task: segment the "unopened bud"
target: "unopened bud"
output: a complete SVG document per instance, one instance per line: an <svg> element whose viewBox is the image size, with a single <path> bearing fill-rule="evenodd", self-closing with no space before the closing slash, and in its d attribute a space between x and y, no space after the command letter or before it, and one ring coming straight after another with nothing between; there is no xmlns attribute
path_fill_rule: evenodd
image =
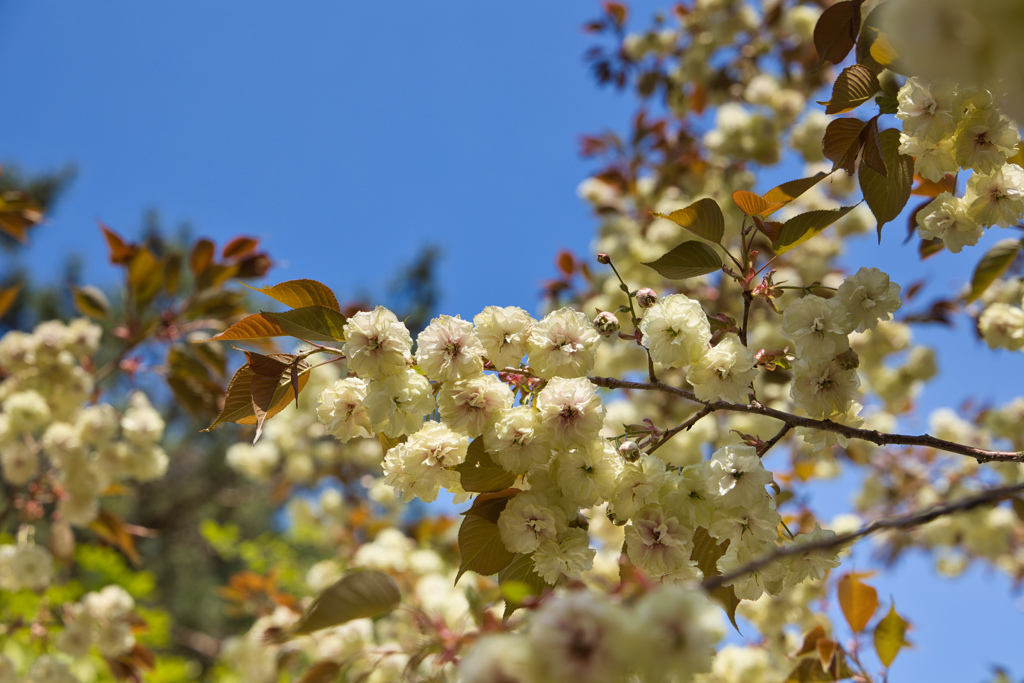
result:
<svg viewBox="0 0 1024 683"><path fill-rule="evenodd" d="M619 331L620 327L619 321L613 313L605 311L597 314L593 321L593 327L602 337L610 337Z"/></svg>
<svg viewBox="0 0 1024 683"><path fill-rule="evenodd" d="M635 462L640 456L640 449L638 444L633 441L624 441L619 448L619 452L622 458L629 462Z"/></svg>
<svg viewBox="0 0 1024 683"><path fill-rule="evenodd" d="M658 301L658 294L652 288L642 288L637 291L636 296L637 302L641 308L647 309L652 307Z"/></svg>
<svg viewBox="0 0 1024 683"><path fill-rule="evenodd" d="M610 264L611 260L609 254L605 253L597 253L597 259L598 263L605 265Z"/></svg>

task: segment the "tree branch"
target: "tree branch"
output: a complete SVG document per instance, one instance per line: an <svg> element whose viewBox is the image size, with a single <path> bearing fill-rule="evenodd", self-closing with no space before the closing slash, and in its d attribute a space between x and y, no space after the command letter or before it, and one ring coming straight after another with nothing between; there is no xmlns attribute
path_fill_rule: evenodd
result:
<svg viewBox="0 0 1024 683"><path fill-rule="evenodd" d="M652 453L662 446L676 434L681 431L688 430L694 426L698 421L712 412L711 408L704 406L699 412L683 423L665 432L661 439L656 443L651 446L648 450L648 454Z"/></svg>
<svg viewBox="0 0 1024 683"><path fill-rule="evenodd" d="M746 404L735 404L722 401L706 402L698 400L693 392L677 388L661 382L635 382L604 377L587 377L596 386L611 389L632 389L646 391L658 391L675 395L703 405L711 411L728 411L762 415L780 420L792 428L801 427L837 433L848 438L855 438L882 446L889 445L920 446L963 455L973 458L980 463L993 462L1024 462L1024 451L997 451L977 448L944 440L928 435L908 435L887 433L856 428L830 421L799 416L765 406L756 401Z"/></svg>
<svg viewBox="0 0 1024 683"><path fill-rule="evenodd" d="M831 550L881 530L892 529L908 529L922 525L943 516L967 511L979 507L995 504L1024 491L1024 483L1018 483L1013 485L988 489L976 495L943 505L932 506L922 511L903 516L875 520L856 531L836 535L832 538L810 543L791 544L735 570L722 575L705 578L701 586L706 590L710 590L761 569L783 558L807 553Z"/></svg>

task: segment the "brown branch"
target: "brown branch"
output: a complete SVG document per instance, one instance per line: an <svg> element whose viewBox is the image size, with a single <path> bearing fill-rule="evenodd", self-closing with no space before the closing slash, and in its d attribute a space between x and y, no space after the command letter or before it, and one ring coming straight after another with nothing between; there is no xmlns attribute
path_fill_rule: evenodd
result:
<svg viewBox="0 0 1024 683"><path fill-rule="evenodd" d="M719 410L761 415L779 420L794 428L800 427L831 432L850 438L858 439L882 446L891 445L918 446L964 455L976 459L979 463L994 462L1024 462L1024 451L998 451L983 449L944 440L928 435L903 435L856 428L830 421L799 416L765 406L756 401L746 404L736 404L723 401L706 402L698 400L693 392L677 388L661 382L635 382L603 377L587 377L596 386L611 389L632 389L646 391L658 391L675 395L703 405L713 411Z"/></svg>
<svg viewBox="0 0 1024 683"><path fill-rule="evenodd" d="M760 445L757 450L759 457L763 457L765 453L773 447L792 430L793 427L786 422L777 434L768 441Z"/></svg>
<svg viewBox="0 0 1024 683"><path fill-rule="evenodd" d="M743 312L742 325L739 336L743 346L747 347L748 337L747 339L749 315L753 298L751 291L744 289L743 294L744 308Z"/></svg>
<svg viewBox="0 0 1024 683"><path fill-rule="evenodd" d="M662 446L676 434L682 431L691 429L699 420L713 412L711 408L704 406L699 412L683 423L665 432L661 439L648 450L648 454L652 453Z"/></svg>
<svg viewBox="0 0 1024 683"><path fill-rule="evenodd" d="M722 575L705 578L701 586L707 591L761 569L781 559L792 556L835 549L881 530L892 529L909 529L925 524L943 516L968 511L978 507L995 504L1024 491L1024 483L1018 483L1013 485L988 489L978 494L952 503L932 506L916 513L897 517L878 519L855 531L837 535L831 538L809 543L791 544L735 570Z"/></svg>

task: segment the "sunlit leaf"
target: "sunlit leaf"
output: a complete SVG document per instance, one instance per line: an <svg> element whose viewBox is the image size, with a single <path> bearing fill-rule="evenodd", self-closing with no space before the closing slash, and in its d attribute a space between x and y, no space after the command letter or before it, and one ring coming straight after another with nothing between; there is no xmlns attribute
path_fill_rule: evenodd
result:
<svg viewBox="0 0 1024 683"><path fill-rule="evenodd" d="M720 208L714 200L709 198L704 198L682 209L674 211L669 214L654 213L653 215L672 221L700 237L715 242L720 242L724 234L724 217Z"/></svg>
<svg viewBox="0 0 1024 683"><path fill-rule="evenodd" d="M28 230L42 222L44 216L41 206L29 195L20 191L10 191L0 194L0 231L10 236L24 244L28 242Z"/></svg>
<svg viewBox="0 0 1024 683"><path fill-rule="evenodd" d="M890 11L889 3L884 2L878 4L863 21L857 45L857 62L869 68L875 73L880 73L884 68L904 76L911 75L904 64L900 61L898 51L891 41L889 35L880 29L886 23L886 14Z"/></svg>
<svg viewBox="0 0 1024 683"><path fill-rule="evenodd" d="M813 41L819 57L819 67L827 61L837 64L841 63L853 47L860 27L859 2L844 0L829 7L821 14L815 26L813 34Z"/></svg>
<svg viewBox="0 0 1024 683"><path fill-rule="evenodd" d="M236 322L220 333L212 337L209 341L262 339L288 335L280 325L263 314L252 314Z"/></svg>
<svg viewBox="0 0 1024 683"><path fill-rule="evenodd" d="M77 311L82 314L98 320L103 320L109 315L111 308L109 301L104 293L97 287L90 285L73 288L73 302ZM0 311L4 310L0 303Z"/></svg>
<svg viewBox="0 0 1024 683"><path fill-rule="evenodd" d="M493 492L507 489L515 482L516 476L506 470L493 460L492 456L485 449L482 437L478 437L469 446L465 461L453 468L460 476L460 480L463 490L470 492Z"/></svg>
<svg viewBox="0 0 1024 683"><path fill-rule="evenodd" d="M689 241L679 245L655 261L643 264L652 268L667 279L679 280L715 272L722 267L721 259L711 246L695 241Z"/></svg>
<svg viewBox="0 0 1024 683"><path fill-rule="evenodd" d="M764 198L771 206L770 210L761 213L761 218L766 218L780 208L796 199L829 175L825 172L820 172L811 177L793 180L780 184L765 194Z"/></svg>
<svg viewBox="0 0 1024 683"><path fill-rule="evenodd" d="M851 573L845 573L839 580L837 584L837 592L841 609L848 624L855 633L863 631L879 606L877 591L872 587L860 580L863 574Z"/></svg>
<svg viewBox="0 0 1024 683"><path fill-rule="evenodd" d="M191 250L189 256L189 268L196 277L200 277L213 262L215 246L213 242L208 239L203 238L196 241Z"/></svg>
<svg viewBox="0 0 1024 683"><path fill-rule="evenodd" d="M841 114L852 110L871 99L881 88L876 75L867 67L860 64L855 64L847 67L841 72L834 83L831 98L827 103L822 102L818 104L826 104L826 114Z"/></svg>
<svg viewBox="0 0 1024 683"><path fill-rule="evenodd" d="M828 671L833 663L837 653L837 642L828 638L820 638L816 644L816 653L823 671Z"/></svg>
<svg viewBox="0 0 1024 683"><path fill-rule="evenodd" d="M353 570L327 588L315 599L291 633L295 635L303 635L334 626L356 619L377 617L393 610L400 604L401 596L397 585L388 575L376 570Z"/></svg>
<svg viewBox="0 0 1024 683"><path fill-rule="evenodd" d="M514 554L507 549L500 536L498 524L478 515L466 515L458 532L458 545L461 562L456 578L456 583L466 571L471 570L485 576L497 573L509 565L514 558Z"/></svg>
<svg viewBox="0 0 1024 683"><path fill-rule="evenodd" d="M847 117L834 120L826 128L822 144L824 156L833 162L833 170L842 169L852 176L856 169L856 164L862 145L862 140L861 132L865 125L860 119Z"/></svg>
<svg viewBox="0 0 1024 683"><path fill-rule="evenodd" d="M853 210L856 206L847 206L834 209L825 209L806 212L795 216L783 224L775 248L777 253L783 253L795 247L809 239L837 221Z"/></svg>
<svg viewBox="0 0 1024 683"><path fill-rule="evenodd" d="M874 632L874 646L879 659L886 668L890 667L897 654L906 643L905 638L907 623L895 610L895 604L893 603L889 612L877 625Z"/></svg>
<svg viewBox="0 0 1024 683"><path fill-rule="evenodd" d="M251 390L252 379L255 375L248 362L236 371L225 392L223 408L217 418L205 431L209 430L224 422L232 422L245 425L254 425L258 423L253 404ZM270 407L266 412L265 419L270 419L286 407L295 396L290 375L284 374L281 378L272 400ZM298 377L299 388L304 387L309 378L308 365L301 363ZM290 359L294 357L289 354L268 354L269 358Z"/></svg>
<svg viewBox="0 0 1024 683"><path fill-rule="evenodd" d="M1006 271L1016 258L1021 249L1021 241L1017 239L1005 239L996 243L982 258L975 268L971 281L971 288L966 298L967 303L973 302L998 278Z"/></svg>
<svg viewBox="0 0 1024 683"><path fill-rule="evenodd" d="M292 308L302 308L310 306L321 306L341 312L335 294L325 285L312 279L297 279L266 287L258 288L245 285L245 286L268 296Z"/></svg>
<svg viewBox="0 0 1024 683"><path fill-rule="evenodd" d="M704 577L718 576L722 574L716 565L718 561L728 549L729 541L721 543L712 538L704 527L696 527L694 535L694 548L691 554L691 558L703 573ZM722 606L734 628L739 631L735 616L737 608L740 602L732 586L717 586L710 591L710 595Z"/></svg>
<svg viewBox="0 0 1024 683"><path fill-rule="evenodd" d="M136 306L144 308L159 292L163 286L163 269L153 253L148 248L140 247L131 257L128 263L128 283Z"/></svg>
<svg viewBox="0 0 1024 683"><path fill-rule="evenodd" d="M748 216L763 215L767 215L781 208L784 204L783 203L773 204L755 193L743 190L739 190L733 193L732 197L737 206Z"/></svg>
<svg viewBox="0 0 1024 683"><path fill-rule="evenodd" d="M100 222L99 226L103 234L108 247L109 255L109 259L112 264L119 265L127 264L138 248L126 242L121 236L105 225Z"/></svg>
<svg viewBox="0 0 1024 683"><path fill-rule="evenodd" d="M914 172L914 158L899 152L900 140L900 132L894 128L880 132L882 155L889 173L883 175L863 163L858 172L860 186L864 197L878 223L877 227L879 242L881 239L881 231L884 224L898 217L909 200Z"/></svg>
<svg viewBox="0 0 1024 683"><path fill-rule="evenodd" d="M289 335L306 341L323 342L344 341L344 327L347 321L344 315L334 309L318 305L313 305L282 312L262 312L263 316L276 324Z"/></svg>

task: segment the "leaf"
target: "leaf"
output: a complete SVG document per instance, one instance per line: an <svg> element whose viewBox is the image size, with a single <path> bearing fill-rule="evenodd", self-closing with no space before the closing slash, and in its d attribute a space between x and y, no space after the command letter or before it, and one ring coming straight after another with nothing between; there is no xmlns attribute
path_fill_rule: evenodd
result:
<svg viewBox="0 0 1024 683"><path fill-rule="evenodd" d="M191 250L189 256L189 266L191 271L197 278L202 275L213 262L214 252L214 244L211 240L203 238L196 241Z"/></svg>
<svg viewBox="0 0 1024 683"><path fill-rule="evenodd" d="M877 122L879 118L876 116L869 120L861 131L862 145L862 163L883 176L887 176L888 170L883 154L880 135Z"/></svg>
<svg viewBox="0 0 1024 683"><path fill-rule="evenodd" d="M340 312L340 308L335 295L328 287L319 282L309 279L297 279L266 287L260 288L245 286L268 296L292 308L302 308L310 306L322 306Z"/></svg>
<svg viewBox="0 0 1024 683"><path fill-rule="evenodd" d="M818 657L805 657L786 679L785 683L829 683L853 677L855 672L847 665L845 652L839 647L829 669L824 671Z"/></svg>
<svg viewBox="0 0 1024 683"><path fill-rule="evenodd" d="M928 240L921 240L919 246L919 255L921 260L924 260L938 253L944 249L944 242L939 238L935 238Z"/></svg>
<svg viewBox="0 0 1024 683"><path fill-rule="evenodd" d="M122 237L102 223L99 226L103 234L108 247L110 263L117 265L123 265L128 263L138 248L126 242Z"/></svg>
<svg viewBox="0 0 1024 683"><path fill-rule="evenodd" d="M656 216L670 220L700 237L717 243L721 241L724 234L724 217L720 208L714 200L709 198L703 198L683 209L674 211L668 215L652 212Z"/></svg>
<svg viewBox="0 0 1024 683"><path fill-rule="evenodd" d="M329 342L344 341L344 327L347 321L344 315L334 309L319 305L313 305L283 312L262 312L263 316L279 326L287 334L306 341Z"/></svg>
<svg viewBox="0 0 1024 683"><path fill-rule="evenodd" d="M905 638L907 623L895 610L894 601L889 612L877 625L874 632L874 643L876 652L883 666L889 668L898 653L906 643Z"/></svg>
<svg viewBox="0 0 1024 683"><path fill-rule="evenodd" d="M879 115L894 114L898 113L898 100L896 96L892 95L880 95L874 99L879 108Z"/></svg>
<svg viewBox="0 0 1024 683"><path fill-rule="evenodd" d="M815 26L813 34L813 41L819 57L819 68L827 61L837 64L841 63L853 47L859 30L859 2L845 0L829 7L821 14Z"/></svg>
<svg viewBox="0 0 1024 683"><path fill-rule="evenodd" d="M256 425L257 421L253 404L251 389L252 378L256 375L248 362L235 372L225 392L224 404L218 417L204 431L208 431L225 421L246 425ZM294 396L291 377L286 375L276 389L270 409L266 411L265 419L270 419L286 407ZM302 362L297 379L299 390L303 388L308 380L309 366ZM269 354L270 357L294 358L289 354Z"/></svg>
<svg viewBox="0 0 1024 683"><path fill-rule="evenodd" d="M998 278L1006 271L1016 258L1021 248L1021 241L1016 239L1005 239L996 243L982 258L975 268L971 281L971 288L966 298L966 304L974 301Z"/></svg>
<svg viewBox="0 0 1024 683"><path fill-rule="evenodd" d="M207 341L213 341L261 339L288 335L280 325L261 313L248 316L231 325L227 329L208 340L204 340L196 343L203 343Z"/></svg>
<svg viewBox="0 0 1024 683"><path fill-rule="evenodd" d="M176 252L172 252L165 257L164 266L164 287L168 295L172 296L176 294L180 280L182 260L181 254Z"/></svg>
<svg viewBox="0 0 1024 683"><path fill-rule="evenodd" d="M140 308L145 307L159 292L163 284L162 278L163 270L160 266L155 256L148 248L140 247L131 257L128 263L128 283L135 305Z"/></svg>
<svg viewBox="0 0 1024 683"><path fill-rule="evenodd" d="M332 660L323 660L313 663L298 681L298 683L332 683L338 680L338 675L341 670L341 664Z"/></svg>
<svg viewBox="0 0 1024 683"><path fill-rule="evenodd" d="M307 610L295 628L291 631L291 635L303 635L334 626L356 619L377 617L393 610L400 604L401 596L397 585L387 574L374 570L353 570L325 589L314 601Z"/></svg>
<svg viewBox="0 0 1024 683"><path fill-rule="evenodd" d="M20 191L8 191L0 195L0 230L23 244L28 243L28 230L42 222L44 216L42 207L29 195Z"/></svg>
<svg viewBox="0 0 1024 683"><path fill-rule="evenodd" d="M485 576L497 573L509 565L514 558L514 553L508 550L501 539L498 524L478 515L467 515L462 522L458 534L458 546L461 559L460 565L456 578L456 583L466 571L471 570Z"/></svg>
<svg viewBox="0 0 1024 683"><path fill-rule="evenodd" d="M0 318L9 310L16 300L19 293L22 287L20 283L8 287L0 289Z"/></svg>
<svg viewBox="0 0 1024 683"><path fill-rule="evenodd" d="M1018 496L1011 498L1011 506L1018 518L1022 521L1024 521L1024 499Z"/></svg>
<svg viewBox="0 0 1024 683"><path fill-rule="evenodd" d="M914 161L913 157L899 153L900 133L897 129L888 129L880 133L882 156L889 171L887 175L882 175L865 164L861 166L858 173L861 190L868 205L878 222L878 238L880 243L882 226L899 216L909 199L914 173Z"/></svg>
<svg viewBox="0 0 1024 683"><path fill-rule="evenodd" d="M717 566L718 561L728 549L729 541L719 543L709 535L706 529L702 527L696 527L694 534L694 548L691 554L691 558L701 570L706 578L722 575ZM734 628L739 632L735 616L740 601L736 594L733 586L717 586L710 591L710 595L718 601L725 611Z"/></svg>
<svg viewBox="0 0 1024 683"><path fill-rule="evenodd" d="M800 650L795 654L798 656L816 652L818 640L826 637L824 626L819 624L812 628L804 637L803 643Z"/></svg>
<svg viewBox="0 0 1024 683"><path fill-rule="evenodd" d="M105 541L121 550L133 565L138 566L141 562L132 536L126 529L122 520L111 512L101 509L96 519L89 524L89 528Z"/></svg>
<svg viewBox="0 0 1024 683"><path fill-rule="evenodd" d="M514 559L498 573L498 582L505 605L503 619L507 620L510 615L530 598L539 598L552 588L535 570L532 555L520 554L515 554Z"/></svg>
<svg viewBox="0 0 1024 683"><path fill-rule="evenodd" d="M836 658L838 644L836 641L826 638L820 638L816 643L816 652L823 671L828 671Z"/></svg>
<svg viewBox="0 0 1024 683"><path fill-rule="evenodd" d="M475 498L470 508L461 514L465 516L479 516L489 521L496 523L500 514L511 499L523 491L519 489L509 488L499 491L482 493Z"/></svg>
<svg viewBox="0 0 1024 683"><path fill-rule="evenodd" d="M761 218L766 218L783 206L793 201L830 174L820 172L811 177L793 180L780 184L764 195L764 199L774 207L779 206L761 214Z"/></svg>
<svg viewBox="0 0 1024 683"><path fill-rule="evenodd" d="M837 584L837 592L841 608L847 622L855 633L862 632L878 608L878 600L877 591L872 587L862 582L859 577L864 575L853 573L845 573L839 580Z"/></svg>
<svg viewBox="0 0 1024 683"><path fill-rule="evenodd" d="M460 481L464 490L468 492L492 492L507 489L515 482L516 475L508 472L492 459L491 455L485 449L482 436L470 443L465 461L453 468L460 476Z"/></svg>
<svg viewBox="0 0 1024 683"><path fill-rule="evenodd" d="M229 241L224 247L222 251L222 258L227 259L245 256L257 248L259 243L259 239L245 236L238 236Z"/></svg>
<svg viewBox="0 0 1024 683"><path fill-rule="evenodd" d="M781 208L784 204L773 205L764 198L752 192L739 190L733 193L732 198L739 208L748 216L763 215L767 215Z"/></svg>
<svg viewBox="0 0 1024 683"><path fill-rule="evenodd" d="M109 315L111 308L109 301L104 293L97 287L90 285L73 288L73 302L76 310L82 314L98 320L103 320ZM0 310L4 310L2 304L0 304Z"/></svg>
<svg viewBox="0 0 1024 683"><path fill-rule="evenodd" d="M912 75L900 61L898 51L893 45L889 37L881 28L887 20L886 15L889 11L888 3L880 3L868 15L864 20L860 32L860 36L857 42L857 62L867 67L875 73L880 73L884 68L905 76Z"/></svg>
<svg viewBox="0 0 1024 683"><path fill-rule="evenodd" d="M715 272L722 267L722 260L711 247L703 243L695 241L689 241L679 245L655 261L643 264L652 268L667 279L679 280Z"/></svg>
<svg viewBox="0 0 1024 683"><path fill-rule="evenodd" d="M823 155L833 162L833 171L840 168L846 171L848 175L853 175L856 169L856 163L863 141L861 132L866 123L860 119L847 117L834 120L826 128L822 143Z"/></svg>
<svg viewBox="0 0 1024 683"><path fill-rule="evenodd" d="M867 67L860 64L853 64L842 71L834 83L831 98L828 102L818 102L826 105L826 114L841 114L852 110L871 99L881 88L876 75Z"/></svg>
<svg viewBox="0 0 1024 683"><path fill-rule="evenodd" d="M249 366L253 373L250 383L250 394L257 427L253 443L257 442L262 432L263 425L278 396L278 390L287 382L288 386L294 388L297 400L299 391L293 371L297 366L298 358L281 353L277 358L246 351Z"/></svg>
<svg viewBox="0 0 1024 683"><path fill-rule="evenodd" d="M777 243L773 245L777 253L783 253L806 241L843 217L855 208L855 206L846 206L833 209L825 209L806 212L795 216L783 224Z"/></svg>

